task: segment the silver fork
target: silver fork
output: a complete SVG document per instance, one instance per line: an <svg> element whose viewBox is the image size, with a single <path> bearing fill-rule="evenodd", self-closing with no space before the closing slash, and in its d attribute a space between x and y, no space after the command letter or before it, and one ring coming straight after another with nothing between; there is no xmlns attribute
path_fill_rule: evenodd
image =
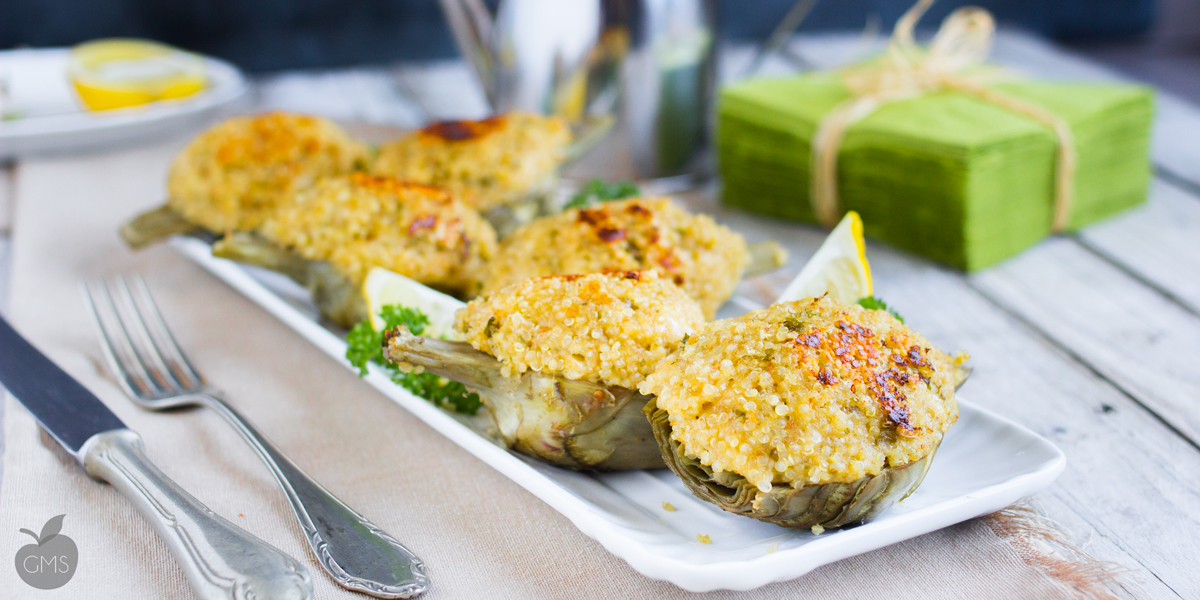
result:
<svg viewBox="0 0 1200 600"><path fill-rule="evenodd" d="M381 598L409 598L425 591L429 582L422 561L402 544L345 504L306 474L221 397L218 391L208 384L179 348L141 276L134 274L131 283L122 275L105 284L84 285L84 296L98 330L106 356L122 387L140 407L156 411L194 405L209 407L228 421L258 453L285 491L318 562L340 586Z"/></svg>

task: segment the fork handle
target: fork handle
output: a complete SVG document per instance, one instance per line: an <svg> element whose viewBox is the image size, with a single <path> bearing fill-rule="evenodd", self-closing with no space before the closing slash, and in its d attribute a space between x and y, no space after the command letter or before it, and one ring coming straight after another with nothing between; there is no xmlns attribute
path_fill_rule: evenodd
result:
<svg viewBox="0 0 1200 600"><path fill-rule="evenodd" d="M108 482L124 495L152 525L165 542L183 569L196 596L202 600L231 600L249 598L288 600L308 600L312 594L312 583L306 568L291 557L216 514L176 484L151 463L144 454L141 437L130 429L119 429L96 434L87 441L82 449L84 467L89 475Z"/></svg>
<svg viewBox="0 0 1200 600"><path fill-rule="evenodd" d="M429 584L422 561L400 542L345 504L305 473L228 403L213 395L202 395L205 405L219 413L236 428L264 461L286 493L312 551L322 566L337 583L345 588L381 598L409 598L425 592Z"/></svg>

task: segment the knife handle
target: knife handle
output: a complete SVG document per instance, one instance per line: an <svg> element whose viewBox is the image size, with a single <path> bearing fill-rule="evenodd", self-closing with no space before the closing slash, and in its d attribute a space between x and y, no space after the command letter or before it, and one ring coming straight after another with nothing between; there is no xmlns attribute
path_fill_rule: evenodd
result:
<svg viewBox="0 0 1200 600"><path fill-rule="evenodd" d="M312 594L312 583L306 568L291 557L216 514L172 481L148 460L144 453L141 437L133 430L119 429L98 434L89 439L82 448L83 464L88 474L111 484L127 498L152 525L166 543L184 571L197 598L204 600L228 600L250 598L289 600L308 600Z"/></svg>

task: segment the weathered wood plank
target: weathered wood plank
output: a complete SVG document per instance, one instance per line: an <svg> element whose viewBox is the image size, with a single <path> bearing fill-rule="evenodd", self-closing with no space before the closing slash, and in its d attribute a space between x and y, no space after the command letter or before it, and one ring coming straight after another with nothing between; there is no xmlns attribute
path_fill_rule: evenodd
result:
<svg viewBox="0 0 1200 600"><path fill-rule="evenodd" d="M1099 254L1192 311L1195 315L1200 315L1200 210L1200 201L1188 191L1160 179L1154 182L1146 205L1089 227L1079 232L1076 237L1084 246Z"/></svg>
<svg viewBox="0 0 1200 600"><path fill-rule="evenodd" d="M1039 496L1045 510L1096 556L1143 569L1142 591L1132 591L1135 597L1196 597L1200 588L1187 558L1199 552L1200 508L1199 453L1122 392L1044 340L1016 319L990 306L988 301L961 283L959 276L929 268L913 268L876 258L873 265L879 274L878 293L899 309L911 323L943 347L970 351L976 370L963 395L1025 425L1056 442L1068 456L1068 467L1056 484Z"/></svg>
<svg viewBox="0 0 1200 600"><path fill-rule="evenodd" d="M964 277L872 243L869 252L879 294L898 308L911 324L944 348L969 350L976 370L963 395L1050 438L1066 452L1069 466L1058 482L1038 497L1039 505L1093 555L1137 569L1142 580L1125 592L1128 597L1195 597L1200 588L1187 558L1200 550L1200 452L1115 386L990 301L967 283ZM738 292L752 300L762 300L794 274L824 237L824 231L776 222L695 200L696 207L715 213L718 220L742 231L753 231L755 239L773 238L785 245L793 255L788 270L743 283Z"/></svg>
<svg viewBox="0 0 1200 600"><path fill-rule="evenodd" d="M1200 444L1200 416L1197 401L1200 396L1200 369L1196 369L1196 357L1200 356L1200 318L1068 238L1054 238L997 267L971 277L971 284L992 300L1022 318L1161 417L1194 444Z"/></svg>

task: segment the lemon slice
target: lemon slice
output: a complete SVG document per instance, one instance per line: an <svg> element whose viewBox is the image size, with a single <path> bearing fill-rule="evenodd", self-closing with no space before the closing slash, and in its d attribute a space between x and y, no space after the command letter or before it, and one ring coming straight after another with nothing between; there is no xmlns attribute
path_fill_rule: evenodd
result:
<svg viewBox="0 0 1200 600"><path fill-rule="evenodd" d="M414 280L381 267L375 267L369 272L362 289L368 308L372 325L378 332L386 326L380 315L382 308L389 305L398 305L421 310L431 322L422 335L429 337L452 336L455 312L466 304L457 299L432 289Z"/></svg>
<svg viewBox="0 0 1200 600"><path fill-rule="evenodd" d="M873 295L873 286L868 262L865 253L862 220L856 212L850 210L831 232L816 252L775 302L786 302L808 297L817 297L827 292L832 299L849 304L855 303L861 298Z"/></svg>
<svg viewBox="0 0 1200 600"><path fill-rule="evenodd" d="M90 110L101 111L147 104L154 101L186 97L202 91L207 85L204 60L200 56L169 46L146 40L130 39L104 39L77 45L71 49L68 67L68 76L82 101Z"/></svg>

